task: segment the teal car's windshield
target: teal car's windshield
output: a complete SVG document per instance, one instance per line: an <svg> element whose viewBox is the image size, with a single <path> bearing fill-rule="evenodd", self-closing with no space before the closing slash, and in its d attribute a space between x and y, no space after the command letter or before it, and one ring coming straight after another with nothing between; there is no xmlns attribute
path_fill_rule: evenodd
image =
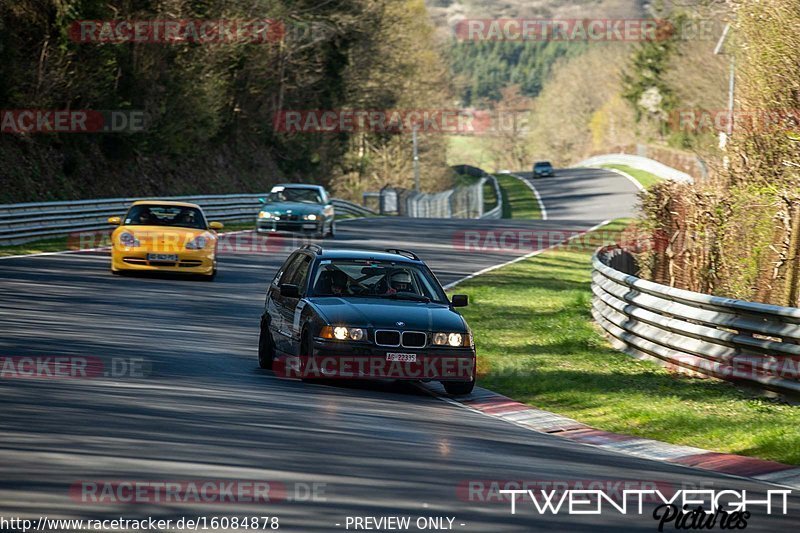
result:
<svg viewBox="0 0 800 533"><path fill-rule="evenodd" d="M318 190L307 188L282 188L277 190L275 189L267 195L266 200L268 203L287 202L295 202L315 204L323 204L322 198Z"/></svg>
<svg viewBox="0 0 800 533"><path fill-rule="evenodd" d="M371 297L442 303L448 302L445 294L436 280L427 269L415 264L379 261L344 259L322 260L317 270L312 284L314 296Z"/></svg>

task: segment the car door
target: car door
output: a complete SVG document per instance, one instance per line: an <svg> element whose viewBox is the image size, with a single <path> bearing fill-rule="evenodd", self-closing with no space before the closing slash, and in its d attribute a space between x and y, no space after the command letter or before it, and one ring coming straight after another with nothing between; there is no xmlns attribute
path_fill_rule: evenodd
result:
<svg viewBox="0 0 800 533"><path fill-rule="evenodd" d="M270 329L275 347L280 352L286 353L289 348L289 344L284 334L285 329L284 320L285 313L283 308L286 303L286 298L280 294L280 285L283 283L288 283L295 271L299 262L300 254L294 253L289 257L276 275L268 290L266 305L266 311L270 318Z"/></svg>
<svg viewBox="0 0 800 533"><path fill-rule="evenodd" d="M311 269L312 257L306 254L301 254L292 275L291 280L286 282L298 286L300 293L300 298L295 298L287 297L284 301L284 327L288 344L288 351L293 354L300 355L308 355L306 354L300 354L300 347L302 327L301 318L306 302L303 298L306 296L309 273Z"/></svg>

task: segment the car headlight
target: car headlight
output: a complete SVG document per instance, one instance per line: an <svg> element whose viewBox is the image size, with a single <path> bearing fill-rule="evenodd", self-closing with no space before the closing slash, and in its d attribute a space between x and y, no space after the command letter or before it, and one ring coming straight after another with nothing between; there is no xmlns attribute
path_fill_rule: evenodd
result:
<svg viewBox="0 0 800 533"><path fill-rule="evenodd" d="M194 250L206 248L207 240L203 235L196 237L192 240L186 244L186 249Z"/></svg>
<svg viewBox="0 0 800 533"><path fill-rule="evenodd" d="M360 341L364 339L366 335L365 329L359 328L350 328L342 326L324 326L321 331L320 336L327 339L346 340Z"/></svg>
<svg viewBox="0 0 800 533"><path fill-rule="evenodd" d="M119 235L119 240L120 244L126 247L136 247L140 246L140 241L134 237L134 235L128 232L124 232Z"/></svg>
<svg viewBox="0 0 800 533"><path fill-rule="evenodd" d="M312 221L317 220L317 215L315 214L308 214L304 216L305 221L306 220L308 220Z"/></svg>
<svg viewBox="0 0 800 533"><path fill-rule="evenodd" d="M433 334L432 340L434 345L444 346L447 345L454 347L471 346L471 335L469 334L455 333L437 332Z"/></svg>
<svg viewBox="0 0 800 533"><path fill-rule="evenodd" d="M440 333L435 333L433 336L433 343L436 345L443 345L447 344L448 336L446 333L438 332Z"/></svg>
<svg viewBox="0 0 800 533"><path fill-rule="evenodd" d="M271 213L264 211L260 211L258 217L258 218L263 219L268 219L273 218L273 215Z"/></svg>

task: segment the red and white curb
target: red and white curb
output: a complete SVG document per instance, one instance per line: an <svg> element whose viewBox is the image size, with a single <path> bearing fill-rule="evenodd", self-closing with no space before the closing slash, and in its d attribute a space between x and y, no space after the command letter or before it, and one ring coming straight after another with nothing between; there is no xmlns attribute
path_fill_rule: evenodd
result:
<svg viewBox="0 0 800 533"><path fill-rule="evenodd" d="M537 432L548 434L607 450L638 457L767 482L795 489L800 489L800 467L750 457L714 452L698 448L671 444L649 439L599 430L564 416L531 407L489 390L478 387L468 396L453 398L445 394L442 387L437 384L426 384L422 387L428 392L445 401L492 417L504 420Z"/></svg>

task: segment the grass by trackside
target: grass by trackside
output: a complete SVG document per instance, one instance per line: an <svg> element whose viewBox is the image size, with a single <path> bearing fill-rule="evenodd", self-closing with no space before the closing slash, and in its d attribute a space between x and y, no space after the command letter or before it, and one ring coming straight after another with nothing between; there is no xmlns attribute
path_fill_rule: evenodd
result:
<svg viewBox="0 0 800 533"><path fill-rule="evenodd" d="M606 165L601 165L602 168L616 169L625 173L633 177L646 189L659 182L663 181L663 179L651 173L625 165L613 164L608 164Z"/></svg>
<svg viewBox="0 0 800 533"><path fill-rule="evenodd" d="M793 464L800 464L800 408L769 400L753 398L730 383L671 374L654 363L636 360L612 349L593 322L590 313L590 258L595 241L584 246L547 251L537 256L484 274L459 285L453 292L469 294L471 305L462 311L473 329L479 356L479 385L539 408L565 415L600 429L717 451L758 457ZM622 230L628 223L620 219L595 232L595 238Z"/></svg>
<svg viewBox="0 0 800 533"><path fill-rule="evenodd" d="M503 193L503 213L502 218L533 219L542 219L541 207L532 190L520 179L509 175L500 174L495 176Z"/></svg>

